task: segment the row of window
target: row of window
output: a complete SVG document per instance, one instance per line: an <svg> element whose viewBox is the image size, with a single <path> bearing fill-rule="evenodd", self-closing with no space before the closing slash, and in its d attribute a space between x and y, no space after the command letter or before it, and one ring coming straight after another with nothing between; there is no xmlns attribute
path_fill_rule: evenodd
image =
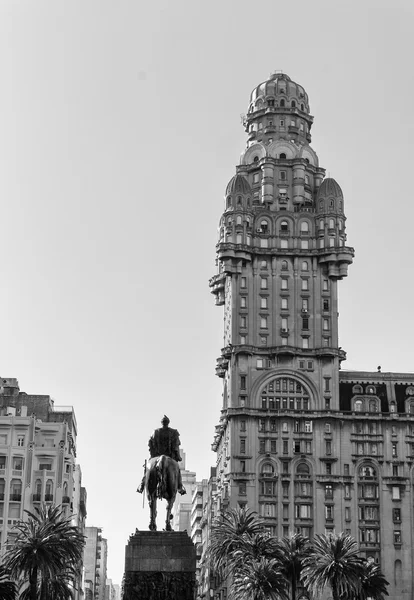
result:
<svg viewBox="0 0 414 600"><path fill-rule="evenodd" d="M260 283L260 289L269 289L269 280L273 281L273 279L266 275L260 275L259 279ZM287 291L289 290L289 280L293 279L288 276L282 276L280 279L280 286L282 290ZM304 276L300 278L301 284L301 289L305 291L309 291L309 285L310 277ZM322 281L322 292L328 292L330 288L329 283L329 279L324 278ZM247 279L244 275L240 279L240 289L247 289ZM282 270L288 270L288 265L287 260L281 263ZM302 263L302 270L308 271L308 267L303 268L305 263Z"/></svg>
<svg viewBox="0 0 414 600"><path fill-rule="evenodd" d="M315 240L313 244L307 239L300 239L299 249L303 250L318 249L322 249L326 247L345 246L345 241L341 236L337 242L336 235L329 235L326 245L324 239ZM244 242L244 234L238 232L235 236L235 240L233 240L233 234L224 234L224 242L240 244L252 245L252 239L251 235L247 234ZM294 247L290 244L288 239L280 239L278 245L279 249L293 249ZM271 248L268 238L260 238L260 248Z"/></svg>
<svg viewBox="0 0 414 600"><path fill-rule="evenodd" d="M300 132L307 132L308 127L306 121L298 120L291 118L287 120L283 118L278 120L268 119L265 121L254 122L250 123L249 128L249 132L261 132L265 128L272 127L270 128L276 127L277 122L280 129L284 131L286 126L291 127L299 128ZM268 105L273 107L274 105Z"/></svg>

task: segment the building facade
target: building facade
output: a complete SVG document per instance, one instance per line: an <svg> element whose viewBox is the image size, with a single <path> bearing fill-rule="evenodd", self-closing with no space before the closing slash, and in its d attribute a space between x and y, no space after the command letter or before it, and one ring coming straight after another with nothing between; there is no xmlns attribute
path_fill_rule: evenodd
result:
<svg viewBox="0 0 414 600"><path fill-rule="evenodd" d="M87 587L89 595L95 600L105 600L107 575L107 540L102 537L102 528L93 526L85 528L85 535L84 564L85 574L84 572L85 587Z"/></svg>
<svg viewBox="0 0 414 600"><path fill-rule="evenodd" d="M196 485L196 473L186 469L186 454L181 448L180 453L182 461L178 463L180 468L183 485L186 491L184 495L177 494L173 507L172 512L173 519L172 524L173 530L178 531L187 531L190 535L191 523L191 516L193 492Z"/></svg>
<svg viewBox="0 0 414 600"><path fill-rule="evenodd" d="M217 304L224 307L224 342L215 372L223 379L223 405L212 448L217 452L217 512L228 506L250 506L266 520L270 532L281 537L297 531L307 536L332 531L349 531L357 540L363 553L379 562L390 584L390 596L400 600L412 598L413 539L414 383L414 374L350 372L340 370L346 355L338 340L338 282L346 276L355 252L347 243L344 196L336 180L327 178L311 145L312 118L306 91L285 74L276 73L252 91L244 123L248 140L235 174L227 186L217 245L217 273L209 282Z"/></svg>

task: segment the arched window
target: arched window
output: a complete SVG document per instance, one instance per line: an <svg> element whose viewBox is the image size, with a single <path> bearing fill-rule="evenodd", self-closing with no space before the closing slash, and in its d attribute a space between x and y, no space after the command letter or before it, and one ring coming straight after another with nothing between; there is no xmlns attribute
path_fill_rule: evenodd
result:
<svg viewBox="0 0 414 600"><path fill-rule="evenodd" d="M296 107L296 104L295 100L292 100L291 103L291 107L294 108Z"/></svg>
<svg viewBox="0 0 414 600"><path fill-rule="evenodd" d="M49 479L48 481L47 479L45 490L45 501L53 501L53 481Z"/></svg>
<svg viewBox="0 0 414 600"><path fill-rule="evenodd" d="M334 229L335 225L334 219L332 218L330 218L329 221L329 229Z"/></svg>
<svg viewBox="0 0 414 600"><path fill-rule="evenodd" d="M250 198L248 198L247 201L247 207L250 208L251 204Z"/></svg>
<svg viewBox="0 0 414 600"><path fill-rule="evenodd" d="M227 207L228 209L231 205L231 199L230 195L227 199Z"/></svg>
<svg viewBox="0 0 414 600"><path fill-rule="evenodd" d="M258 162L259 158L256 154L253 159L253 160L255 163Z"/></svg>
<svg viewBox="0 0 414 600"><path fill-rule="evenodd" d="M352 389L353 394L362 394L363 390L361 385L354 385Z"/></svg>
<svg viewBox="0 0 414 600"><path fill-rule="evenodd" d="M260 227L263 233L268 233L269 231L269 225L267 221L266 220L262 220L260 223Z"/></svg>
<svg viewBox="0 0 414 600"><path fill-rule="evenodd" d="M376 389L375 386L371 385L369 385L368 387L367 385L366 392L369 394L374 394L376 393Z"/></svg>
<svg viewBox="0 0 414 600"><path fill-rule="evenodd" d="M319 221L319 230L324 230L324 221L325 220L321 219Z"/></svg>
<svg viewBox="0 0 414 600"><path fill-rule="evenodd" d="M237 225L241 225L242 221L242 218L239 214L236 219L236 223Z"/></svg>
<svg viewBox="0 0 414 600"><path fill-rule="evenodd" d="M375 400L370 400L369 405L369 412L377 412L378 408L377 407L377 401Z"/></svg>
<svg viewBox="0 0 414 600"><path fill-rule="evenodd" d="M13 479L10 484L10 499L13 501L21 501L22 491L22 484L21 480Z"/></svg>
<svg viewBox="0 0 414 600"><path fill-rule="evenodd" d="M262 476L265 477L270 477L274 476L274 466L270 463L265 463L262 465L261 472Z"/></svg>
<svg viewBox="0 0 414 600"><path fill-rule="evenodd" d="M372 466L368 466L364 465L360 467L359 474L360 477L376 477L376 471Z"/></svg>
<svg viewBox="0 0 414 600"><path fill-rule="evenodd" d="M323 210L323 201L322 199L319 203L319 206L320 210Z"/></svg>
<svg viewBox="0 0 414 600"><path fill-rule="evenodd" d="M286 221L282 221L280 225L280 231L284 232L288 232L288 222Z"/></svg>
<svg viewBox="0 0 414 600"><path fill-rule="evenodd" d="M309 269L309 265L307 261L302 261L302 271L308 271Z"/></svg>
<svg viewBox="0 0 414 600"><path fill-rule="evenodd" d="M282 99L280 101L280 107L285 107L285 101L286 100Z"/></svg>
<svg viewBox="0 0 414 600"><path fill-rule="evenodd" d="M354 411L357 412L362 412L363 408L363 404L362 400L356 400L354 403Z"/></svg>
<svg viewBox="0 0 414 600"><path fill-rule="evenodd" d="M304 110L304 105L305 104L301 103L300 107L303 112Z"/></svg>
<svg viewBox="0 0 414 600"><path fill-rule="evenodd" d="M239 196L237 199L237 206L241 207L242 205L242 198Z"/></svg>
<svg viewBox="0 0 414 600"><path fill-rule="evenodd" d="M288 262L285 260L283 260L281 264L281 270L288 270Z"/></svg>
<svg viewBox="0 0 414 600"><path fill-rule="evenodd" d="M306 221L302 221L300 227L301 232L304 233L308 233L309 231L309 223Z"/></svg>
<svg viewBox="0 0 414 600"><path fill-rule="evenodd" d="M305 476L309 476L310 474L310 469L308 464L302 462L297 465L296 472L299 475Z"/></svg>
<svg viewBox="0 0 414 600"><path fill-rule="evenodd" d="M42 488L42 483L40 479L37 479L35 485L35 494L37 495L39 500L40 500Z"/></svg>
<svg viewBox="0 0 414 600"><path fill-rule="evenodd" d="M286 153L281 153L279 156L280 159L285 159L287 158Z"/></svg>
<svg viewBox="0 0 414 600"><path fill-rule="evenodd" d="M310 403L309 394L306 388L298 381L291 377L278 377L273 379L265 386L260 395L260 399L267 398L267 405L270 410L304 410L306 411L310 409Z"/></svg>

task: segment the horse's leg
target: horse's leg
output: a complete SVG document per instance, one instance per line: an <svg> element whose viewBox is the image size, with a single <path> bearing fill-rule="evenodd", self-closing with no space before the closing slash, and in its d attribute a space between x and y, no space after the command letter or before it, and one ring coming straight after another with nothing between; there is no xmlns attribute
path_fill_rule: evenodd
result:
<svg viewBox="0 0 414 600"><path fill-rule="evenodd" d="M166 528L165 526L166 531L173 531L171 524L171 521L173 517L171 513L172 513L172 510L176 495L175 493L172 498L169 500L167 500L166 519Z"/></svg>
<svg viewBox="0 0 414 600"><path fill-rule="evenodd" d="M152 532L157 530L156 520L157 512L156 508L157 502L156 494L152 494L154 495L148 497L150 509L150 519L149 528Z"/></svg>

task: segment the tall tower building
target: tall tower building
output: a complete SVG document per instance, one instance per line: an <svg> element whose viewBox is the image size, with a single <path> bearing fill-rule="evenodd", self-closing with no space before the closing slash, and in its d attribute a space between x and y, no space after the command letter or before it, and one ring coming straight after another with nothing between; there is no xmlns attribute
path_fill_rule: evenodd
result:
<svg viewBox="0 0 414 600"><path fill-rule="evenodd" d="M234 175L227 186L217 245L217 273L209 282L217 304L224 307L224 341L215 372L223 379L223 405L212 448L217 452L217 511L229 506L248 505L265 519L270 531L280 537L296 531L308 536L333 530L350 532L360 544L361 551L380 563L391 585L389 594L401 600L411 598L412 583L411 572L414 519L413 509L414 403L414 374L340 371L345 355L338 338L338 282L346 276L355 252L347 244L343 191L335 180L327 177L310 143L313 119L306 90L285 74L276 73L253 90L244 124L248 141ZM402 533L401 520L407 519L407 528Z"/></svg>

